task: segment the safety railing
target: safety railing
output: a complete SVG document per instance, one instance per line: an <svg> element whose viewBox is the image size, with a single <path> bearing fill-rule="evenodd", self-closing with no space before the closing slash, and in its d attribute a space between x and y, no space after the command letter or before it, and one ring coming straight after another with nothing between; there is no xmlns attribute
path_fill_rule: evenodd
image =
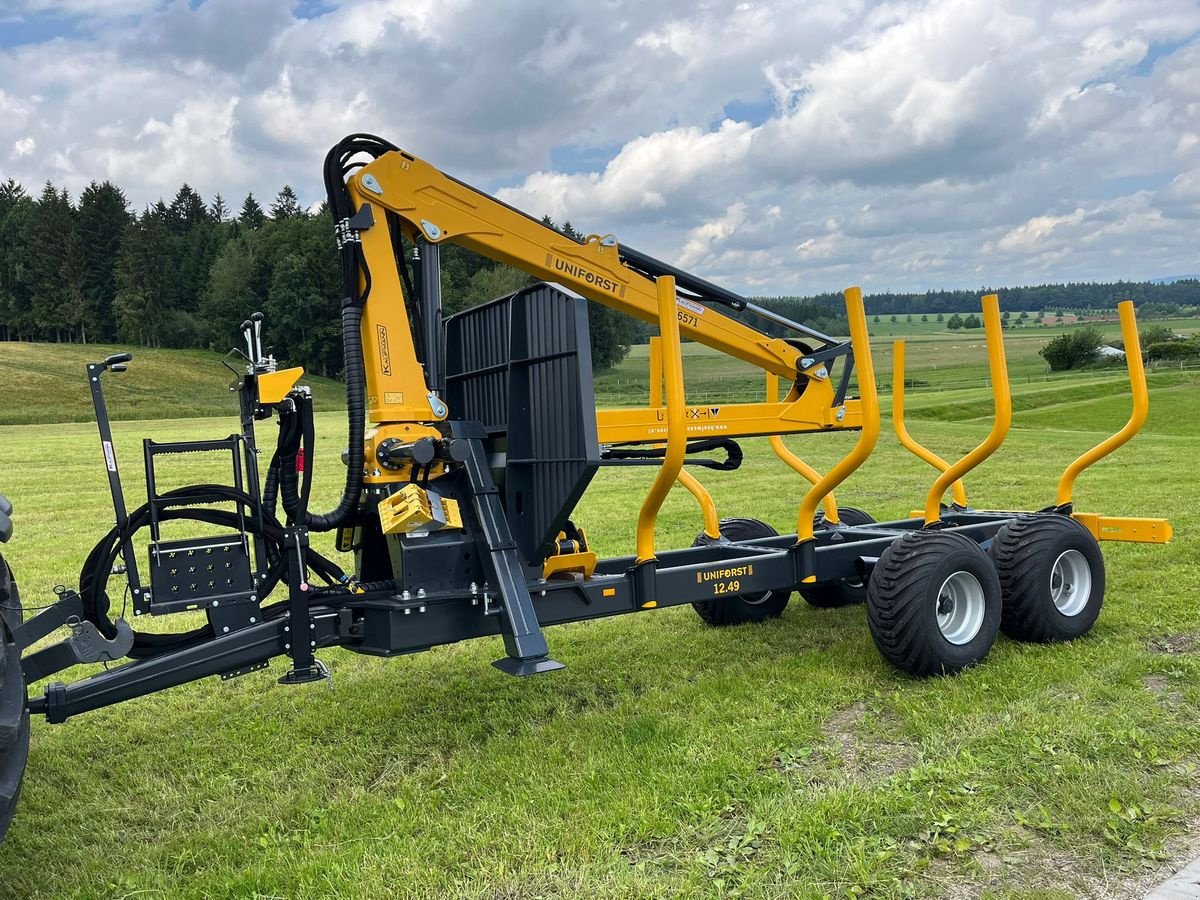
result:
<svg viewBox="0 0 1200 900"><path fill-rule="evenodd" d="M858 381L862 419L862 426L857 440L850 452L812 485L803 498L799 509L797 527L797 545L813 540L814 534L814 516L817 506L867 460L875 446L880 432L880 417L875 376L861 288L851 287L844 292L845 302Z"/></svg>
<svg viewBox="0 0 1200 900"><path fill-rule="evenodd" d="M934 525L940 521L941 502L947 490L990 456L1001 446L1011 426L1012 416L1011 392L1008 377L998 296L990 293L982 298L982 305L986 342L995 409L993 426L988 435L981 443L955 463L946 467L935 480L926 497L924 511L925 526Z"/></svg>

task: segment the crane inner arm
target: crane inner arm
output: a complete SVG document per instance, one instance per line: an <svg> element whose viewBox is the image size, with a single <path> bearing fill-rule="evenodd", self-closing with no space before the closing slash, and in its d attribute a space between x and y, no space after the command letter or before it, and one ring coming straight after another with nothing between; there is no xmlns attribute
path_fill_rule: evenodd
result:
<svg viewBox="0 0 1200 900"><path fill-rule="evenodd" d="M559 282L591 300L652 323L658 321L655 281L625 264L615 238L592 237L581 244L529 216L445 174L428 163L403 152L392 151L384 154L352 175L348 184L356 209L367 203L394 212L403 220L407 238L422 238L432 243L451 241L489 258L524 271L541 280ZM681 334L793 382L797 376L801 352L781 339L771 337L710 307L681 296L677 302ZM386 266L376 265L363 237L374 281L372 295L381 288L376 273Z"/></svg>

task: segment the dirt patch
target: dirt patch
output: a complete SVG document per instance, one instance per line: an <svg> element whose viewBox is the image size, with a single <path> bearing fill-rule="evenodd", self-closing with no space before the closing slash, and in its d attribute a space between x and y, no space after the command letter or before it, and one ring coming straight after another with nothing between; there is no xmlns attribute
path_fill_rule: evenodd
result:
<svg viewBox="0 0 1200 900"><path fill-rule="evenodd" d="M1132 858L1121 868L1107 869L1093 858L1076 855L1048 845L1037 832L1022 826L1014 828L1004 846L977 851L958 859L940 858L933 860L920 878L925 895L950 900L975 900L990 891L1005 890L1063 892L1083 900L1139 900L1200 854L1200 791L1192 791L1181 797L1181 804L1189 809L1182 835L1168 842L1165 860L1138 862Z"/></svg>
<svg viewBox="0 0 1200 900"><path fill-rule="evenodd" d="M846 777L859 782L878 781L914 766L917 761L917 748L905 741L887 736L887 732L899 724L877 716L875 722L868 724L868 717L872 715L865 702L859 701L833 713L822 729L823 739L814 746L801 748L780 754L773 762L773 767L791 776L801 778L808 784L827 783L839 777Z"/></svg>
<svg viewBox="0 0 1200 900"><path fill-rule="evenodd" d="M1150 643L1148 649L1152 652L1162 654L1193 653L1200 650L1200 636L1189 633L1181 633L1154 639Z"/></svg>
<svg viewBox="0 0 1200 900"><path fill-rule="evenodd" d="M1160 696L1170 691L1170 683L1168 679L1160 675L1147 675L1142 678L1142 684L1148 692L1156 696Z"/></svg>

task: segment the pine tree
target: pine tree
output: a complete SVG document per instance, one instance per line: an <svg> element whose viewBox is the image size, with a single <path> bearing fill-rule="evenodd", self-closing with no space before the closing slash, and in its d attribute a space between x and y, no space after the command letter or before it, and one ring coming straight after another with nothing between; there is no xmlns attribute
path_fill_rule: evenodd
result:
<svg viewBox="0 0 1200 900"><path fill-rule="evenodd" d="M222 195L218 192L214 197L208 208L209 215L214 222L219 223L225 223L230 217L230 211Z"/></svg>
<svg viewBox="0 0 1200 900"><path fill-rule="evenodd" d="M34 332L32 308L32 269L30 265L32 222L36 212L36 204L18 183L11 179L0 185L0 340L18 340L32 337Z"/></svg>
<svg viewBox="0 0 1200 900"><path fill-rule="evenodd" d="M58 192L48 180L39 198L31 226L30 266L33 292L32 305L34 324L39 337L59 341L68 337L69 319L67 308L70 301L62 276L63 264L74 225L72 209L67 191Z"/></svg>
<svg viewBox="0 0 1200 900"><path fill-rule="evenodd" d="M280 191L271 207L271 218L277 222L289 219L300 218L303 214L296 195L291 185L285 185Z"/></svg>
<svg viewBox="0 0 1200 900"><path fill-rule="evenodd" d="M169 208L168 226L174 235L182 235L199 226L209 221L209 212L200 195L185 182L177 192Z"/></svg>
<svg viewBox="0 0 1200 900"><path fill-rule="evenodd" d="M89 330L94 340L109 340L115 337L115 322L113 308L116 292L116 263L123 235L130 221L125 194L108 180L99 185L93 181L81 194L77 218L83 267L83 285L90 315Z"/></svg>
<svg viewBox="0 0 1200 900"><path fill-rule="evenodd" d="M238 221L244 226L251 229L257 229L261 227L265 221L266 217L260 205L254 197L252 193L249 193L243 203L241 211L239 215Z"/></svg>
<svg viewBox="0 0 1200 900"><path fill-rule="evenodd" d="M117 292L115 310L119 334L123 339L137 341L144 346L160 347L163 342L163 330L167 317L168 268L170 263L170 236L158 206L146 210L126 231L117 264Z"/></svg>

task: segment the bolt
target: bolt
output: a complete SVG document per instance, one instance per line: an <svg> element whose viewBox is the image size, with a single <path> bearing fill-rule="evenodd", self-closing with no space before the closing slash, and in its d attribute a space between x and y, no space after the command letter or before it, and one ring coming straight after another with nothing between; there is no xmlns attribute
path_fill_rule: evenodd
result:
<svg viewBox="0 0 1200 900"><path fill-rule="evenodd" d="M290 631L290 626L286 625L285 625L284 629L285 633Z"/></svg>
<svg viewBox="0 0 1200 900"><path fill-rule="evenodd" d="M250 595L250 601L255 602L257 602L257 597L255 594L251 594L253 595Z"/></svg>
<svg viewBox="0 0 1200 900"><path fill-rule="evenodd" d="M407 601L411 599L411 594L408 589L404 589L401 596L403 600Z"/></svg>
<svg viewBox="0 0 1200 900"><path fill-rule="evenodd" d="M315 623L310 623L310 630L315 630Z"/></svg>
<svg viewBox="0 0 1200 900"><path fill-rule="evenodd" d="M257 620L256 619L255 617L250 617L250 620L249 620L251 624L255 624Z"/></svg>
<svg viewBox="0 0 1200 900"><path fill-rule="evenodd" d="M422 614L426 612L427 607L423 605L418 608L418 612Z"/></svg>
<svg viewBox="0 0 1200 900"><path fill-rule="evenodd" d="M290 650L291 646L290 643L285 643L284 648L286 650Z"/></svg>
<svg viewBox="0 0 1200 900"><path fill-rule="evenodd" d="M425 597L426 593L425 588L419 588L417 592L417 598L421 598Z"/></svg>
<svg viewBox="0 0 1200 900"><path fill-rule="evenodd" d="M223 633L228 633L230 630L229 626L225 626L223 629Z"/></svg>
<svg viewBox="0 0 1200 900"><path fill-rule="evenodd" d="M404 613L406 616L411 614L411 608L404 608Z"/></svg>
<svg viewBox="0 0 1200 900"><path fill-rule="evenodd" d="M311 641L313 642L310 642L310 646L314 648L316 647L315 641Z"/></svg>
<svg viewBox="0 0 1200 900"><path fill-rule="evenodd" d="M219 600L215 600L211 603L213 607L218 607L219 605Z"/></svg>

